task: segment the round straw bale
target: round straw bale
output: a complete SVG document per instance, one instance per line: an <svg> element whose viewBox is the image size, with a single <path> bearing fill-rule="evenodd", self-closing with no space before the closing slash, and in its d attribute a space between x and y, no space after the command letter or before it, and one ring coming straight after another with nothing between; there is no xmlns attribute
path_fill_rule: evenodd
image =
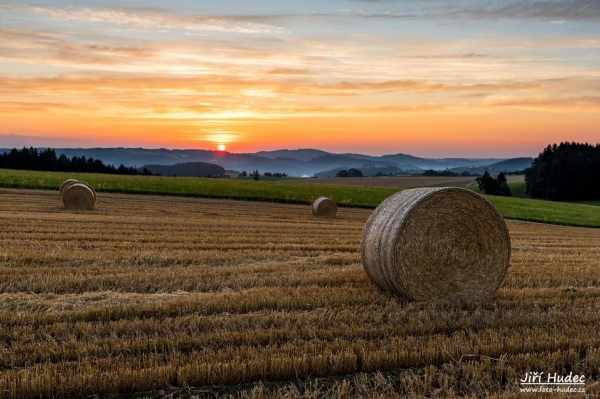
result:
<svg viewBox="0 0 600 399"><path fill-rule="evenodd" d="M71 185L78 182L76 179L66 179L61 185L59 191L61 196L62 196L65 189Z"/></svg>
<svg viewBox="0 0 600 399"><path fill-rule="evenodd" d="M94 198L94 202L96 201L96 197L97 197L95 190L91 185L85 182L78 182L85 185L92 191Z"/></svg>
<svg viewBox="0 0 600 399"><path fill-rule="evenodd" d="M453 188L424 188L410 189L394 194L379 205L369 218L363 230L361 252L364 269L373 283L381 289L408 300L436 302L485 302L492 299L502 282L509 266L511 249L508 229L501 215L485 198L469 190Z"/></svg>
<svg viewBox="0 0 600 399"><path fill-rule="evenodd" d="M312 211L313 215L317 216L328 217L335 217L337 212L337 206L334 200L326 197L318 197L312 204Z"/></svg>
<svg viewBox="0 0 600 399"><path fill-rule="evenodd" d="M93 208L95 204L95 198L93 190L88 185L81 183L74 183L64 190L62 197L63 202L64 206L68 209L77 210L89 210Z"/></svg>

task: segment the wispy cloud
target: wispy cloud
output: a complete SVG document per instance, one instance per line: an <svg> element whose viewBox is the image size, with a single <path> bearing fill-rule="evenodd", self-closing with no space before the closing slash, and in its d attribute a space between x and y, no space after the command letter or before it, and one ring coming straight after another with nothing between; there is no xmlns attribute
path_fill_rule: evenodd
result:
<svg viewBox="0 0 600 399"><path fill-rule="evenodd" d="M549 111L561 113L584 112L600 112L600 96L527 96L523 97L517 96L499 96L487 99L484 104L490 107L501 107L514 108L528 110L534 110Z"/></svg>
<svg viewBox="0 0 600 399"><path fill-rule="evenodd" d="M287 29L274 25L268 24L268 20L275 19L263 16L199 15L184 16L159 8L137 7L112 7L96 8L74 7L52 7L31 5L9 4L0 5L0 11L37 14L60 20L94 23L127 25L142 29L178 28L193 31L222 32L245 34L281 34L288 33Z"/></svg>
<svg viewBox="0 0 600 399"><path fill-rule="evenodd" d="M96 141L79 138L63 137L48 137L31 135L9 134L0 134L0 147L9 148L16 148L33 146L34 147L43 147L47 146L56 148L67 147L79 147L83 145L95 146L102 145L102 141ZM2 109L2 103L0 103L0 109Z"/></svg>
<svg viewBox="0 0 600 399"><path fill-rule="evenodd" d="M487 54L471 53L467 53L463 54L440 54L418 55L410 56L411 58L432 59L469 59L486 58L490 58L491 56Z"/></svg>
<svg viewBox="0 0 600 399"><path fill-rule="evenodd" d="M483 90L492 91L508 90L515 91L529 91L552 87L558 85L562 87L575 84L590 88L590 84L597 86L600 82L595 80L567 79L528 81L510 81L479 83L448 83L431 81L407 80L375 81L344 81L328 84L323 84L311 79L274 80L237 78L226 75L211 75L200 77L142 77L116 76L94 77L16 78L0 77L0 92L19 92L24 95L30 92L77 93L105 93L112 92L116 95L122 93L127 96L132 92L161 94L166 97L216 93L229 94L232 90L239 94L253 91L270 90L276 93L293 93L307 95L322 95L326 96L339 95L364 95L391 91L426 92L479 91Z"/></svg>
<svg viewBox="0 0 600 399"><path fill-rule="evenodd" d="M226 144L237 140L240 136L240 134L234 131L230 130L218 129L213 128L211 129L203 129L204 134L200 137L207 141L222 144Z"/></svg>
<svg viewBox="0 0 600 399"><path fill-rule="evenodd" d="M274 68L268 71L267 73L271 75L306 75L311 73L309 69L289 68L281 67L279 68Z"/></svg>
<svg viewBox="0 0 600 399"><path fill-rule="evenodd" d="M503 18L514 19L525 19L546 20L550 21L561 20L595 21L600 20L600 3L596 0L564 0L562 1L515 1L505 5L458 10L449 12L447 16L493 19Z"/></svg>
<svg viewBox="0 0 600 399"><path fill-rule="evenodd" d="M235 78L222 74L203 77L186 77L172 78L107 76L103 77L0 78L0 95L13 98L13 101L0 104L2 112L41 112L58 113L65 111L82 114L109 115L131 118L179 120L262 119L305 116L348 115L367 115L435 111L463 108L467 105L457 107L446 101L456 96L474 100L468 107L517 107L558 108L562 103L546 100L565 92L593 92L600 88L600 79L569 78L532 81L507 81L480 83L448 83L432 81L344 81L331 84L322 84L310 79L281 79L277 75L273 81ZM565 109L581 108L589 110L593 98L591 94L580 96L578 101L564 102ZM318 101L319 97L337 99L325 103ZM419 94L406 103L407 93ZM273 105L273 98L280 99Z"/></svg>
<svg viewBox="0 0 600 399"><path fill-rule="evenodd" d="M395 19L458 19L493 20L497 19L540 20L552 22L563 21L600 21L600 3L596 0L544 0L540 1L522 0L507 2L487 1L475 2L458 0L453 2L441 1L423 1L417 6L416 2L407 7L405 2L401 0L349 0L353 2L357 2L365 4L389 4L389 9L384 11L375 10L371 11L361 9L352 15L368 18ZM394 4L402 5L401 9L397 9Z"/></svg>

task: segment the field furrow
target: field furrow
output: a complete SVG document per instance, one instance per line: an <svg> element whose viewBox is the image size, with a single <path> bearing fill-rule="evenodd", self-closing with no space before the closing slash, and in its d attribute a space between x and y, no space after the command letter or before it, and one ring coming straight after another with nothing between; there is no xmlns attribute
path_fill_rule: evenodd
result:
<svg viewBox="0 0 600 399"><path fill-rule="evenodd" d="M396 387L397 392L425 396L512 396L518 388L518 380L528 371L586 374L588 394L600 394L600 230L508 221L512 244L511 267L494 301L484 305L466 305L406 303L381 293L366 277L360 259L360 241L363 227L371 211L341 207L335 219L314 218L308 206L233 201L99 193L97 208L90 212L70 212L63 209L58 193L0 188L0 398L43 398L134 393L174 386L199 387L264 382L279 382L318 377L332 378L380 371L396 377L386 380L353 381L358 386Z"/></svg>

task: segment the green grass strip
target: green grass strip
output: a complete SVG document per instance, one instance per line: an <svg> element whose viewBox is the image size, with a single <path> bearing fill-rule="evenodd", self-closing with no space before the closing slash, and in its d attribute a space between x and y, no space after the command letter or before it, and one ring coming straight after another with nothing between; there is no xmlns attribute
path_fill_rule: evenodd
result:
<svg viewBox="0 0 600 399"><path fill-rule="evenodd" d="M86 182L94 187L97 192L109 192L184 196L229 199L268 201L301 204L309 204L320 196L330 197L340 206L374 208L387 197L398 191L397 189L351 186L323 185L246 180L175 177L141 176L50 172L37 172L0 169L0 187L42 189L58 190L64 180L71 178Z"/></svg>
<svg viewBox="0 0 600 399"><path fill-rule="evenodd" d="M483 196L490 201L505 218L544 223L589 227L600 227L600 213L597 207L589 205L522 198L491 196Z"/></svg>
<svg viewBox="0 0 600 399"><path fill-rule="evenodd" d="M183 196L213 198L266 201L301 204L309 204L315 199L321 196L331 197L340 206L375 208L386 198L398 191L399 189L357 186L320 185L296 183L287 183L268 181L254 181L231 179L216 179L173 177L111 175L101 174L79 174L75 173L23 171L0 169L0 187L15 188L46 189L57 190L64 180L72 178L89 183L99 192L110 192ZM600 227L600 213L597 206L582 204L545 201L525 198L485 196L505 218L536 222L589 227Z"/></svg>

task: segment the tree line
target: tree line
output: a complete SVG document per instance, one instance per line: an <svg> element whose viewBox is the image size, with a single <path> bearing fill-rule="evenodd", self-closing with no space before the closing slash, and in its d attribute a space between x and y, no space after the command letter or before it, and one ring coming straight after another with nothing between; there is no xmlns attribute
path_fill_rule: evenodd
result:
<svg viewBox="0 0 600 399"><path fill-rule="evenodd" d="M540 198L552 200L570 200L575 201L600 199L600 144L595 145L571 142L565 142L558 144L548 145L533 162L531 167L525 170L526 193L533 198Z"/></svg>
<svg viewBox="0 0 600 399"><path fill-rule="evenodd" d="M423 172L423 176L436 177L467 177L471 176L471 173L467 171L459 172L461 173L451 171L449 170L438 171L431 169L429 169Z"/></svg>
<svg viewBox="0 0 600 399"><path fill-rule="evenodd" d="M341 170L336 173L336 177L363 177L363 173L359 170L355 168L350 168L347 170Z"/></svg>
<svg viewBox="0 0 600 399"><path fill-rule="evenodd" d="M153 175L148 169L144 168L141 171L134 167L127 167L122 164L118 167L114 167L112 164L106 165L100 160L91 157L87 158L85 156L68 158L64 153L57 157L55 150L50 148L40 151L32 147L28 148L24 147L20 150L14 148L8 152L0 153L0 168L39 171L52 171L82 173L98 173L132 175Z"/></svg>
<svg viewBox="0 0 600 399"><path fill-rule="evenodd" d="M482 193L490 195L503 196L512 196L512 193L508 184L507 178L503 172L501 172L495 177L491 176L488 171L485 171L483 175L475 179Z"/></svg>

